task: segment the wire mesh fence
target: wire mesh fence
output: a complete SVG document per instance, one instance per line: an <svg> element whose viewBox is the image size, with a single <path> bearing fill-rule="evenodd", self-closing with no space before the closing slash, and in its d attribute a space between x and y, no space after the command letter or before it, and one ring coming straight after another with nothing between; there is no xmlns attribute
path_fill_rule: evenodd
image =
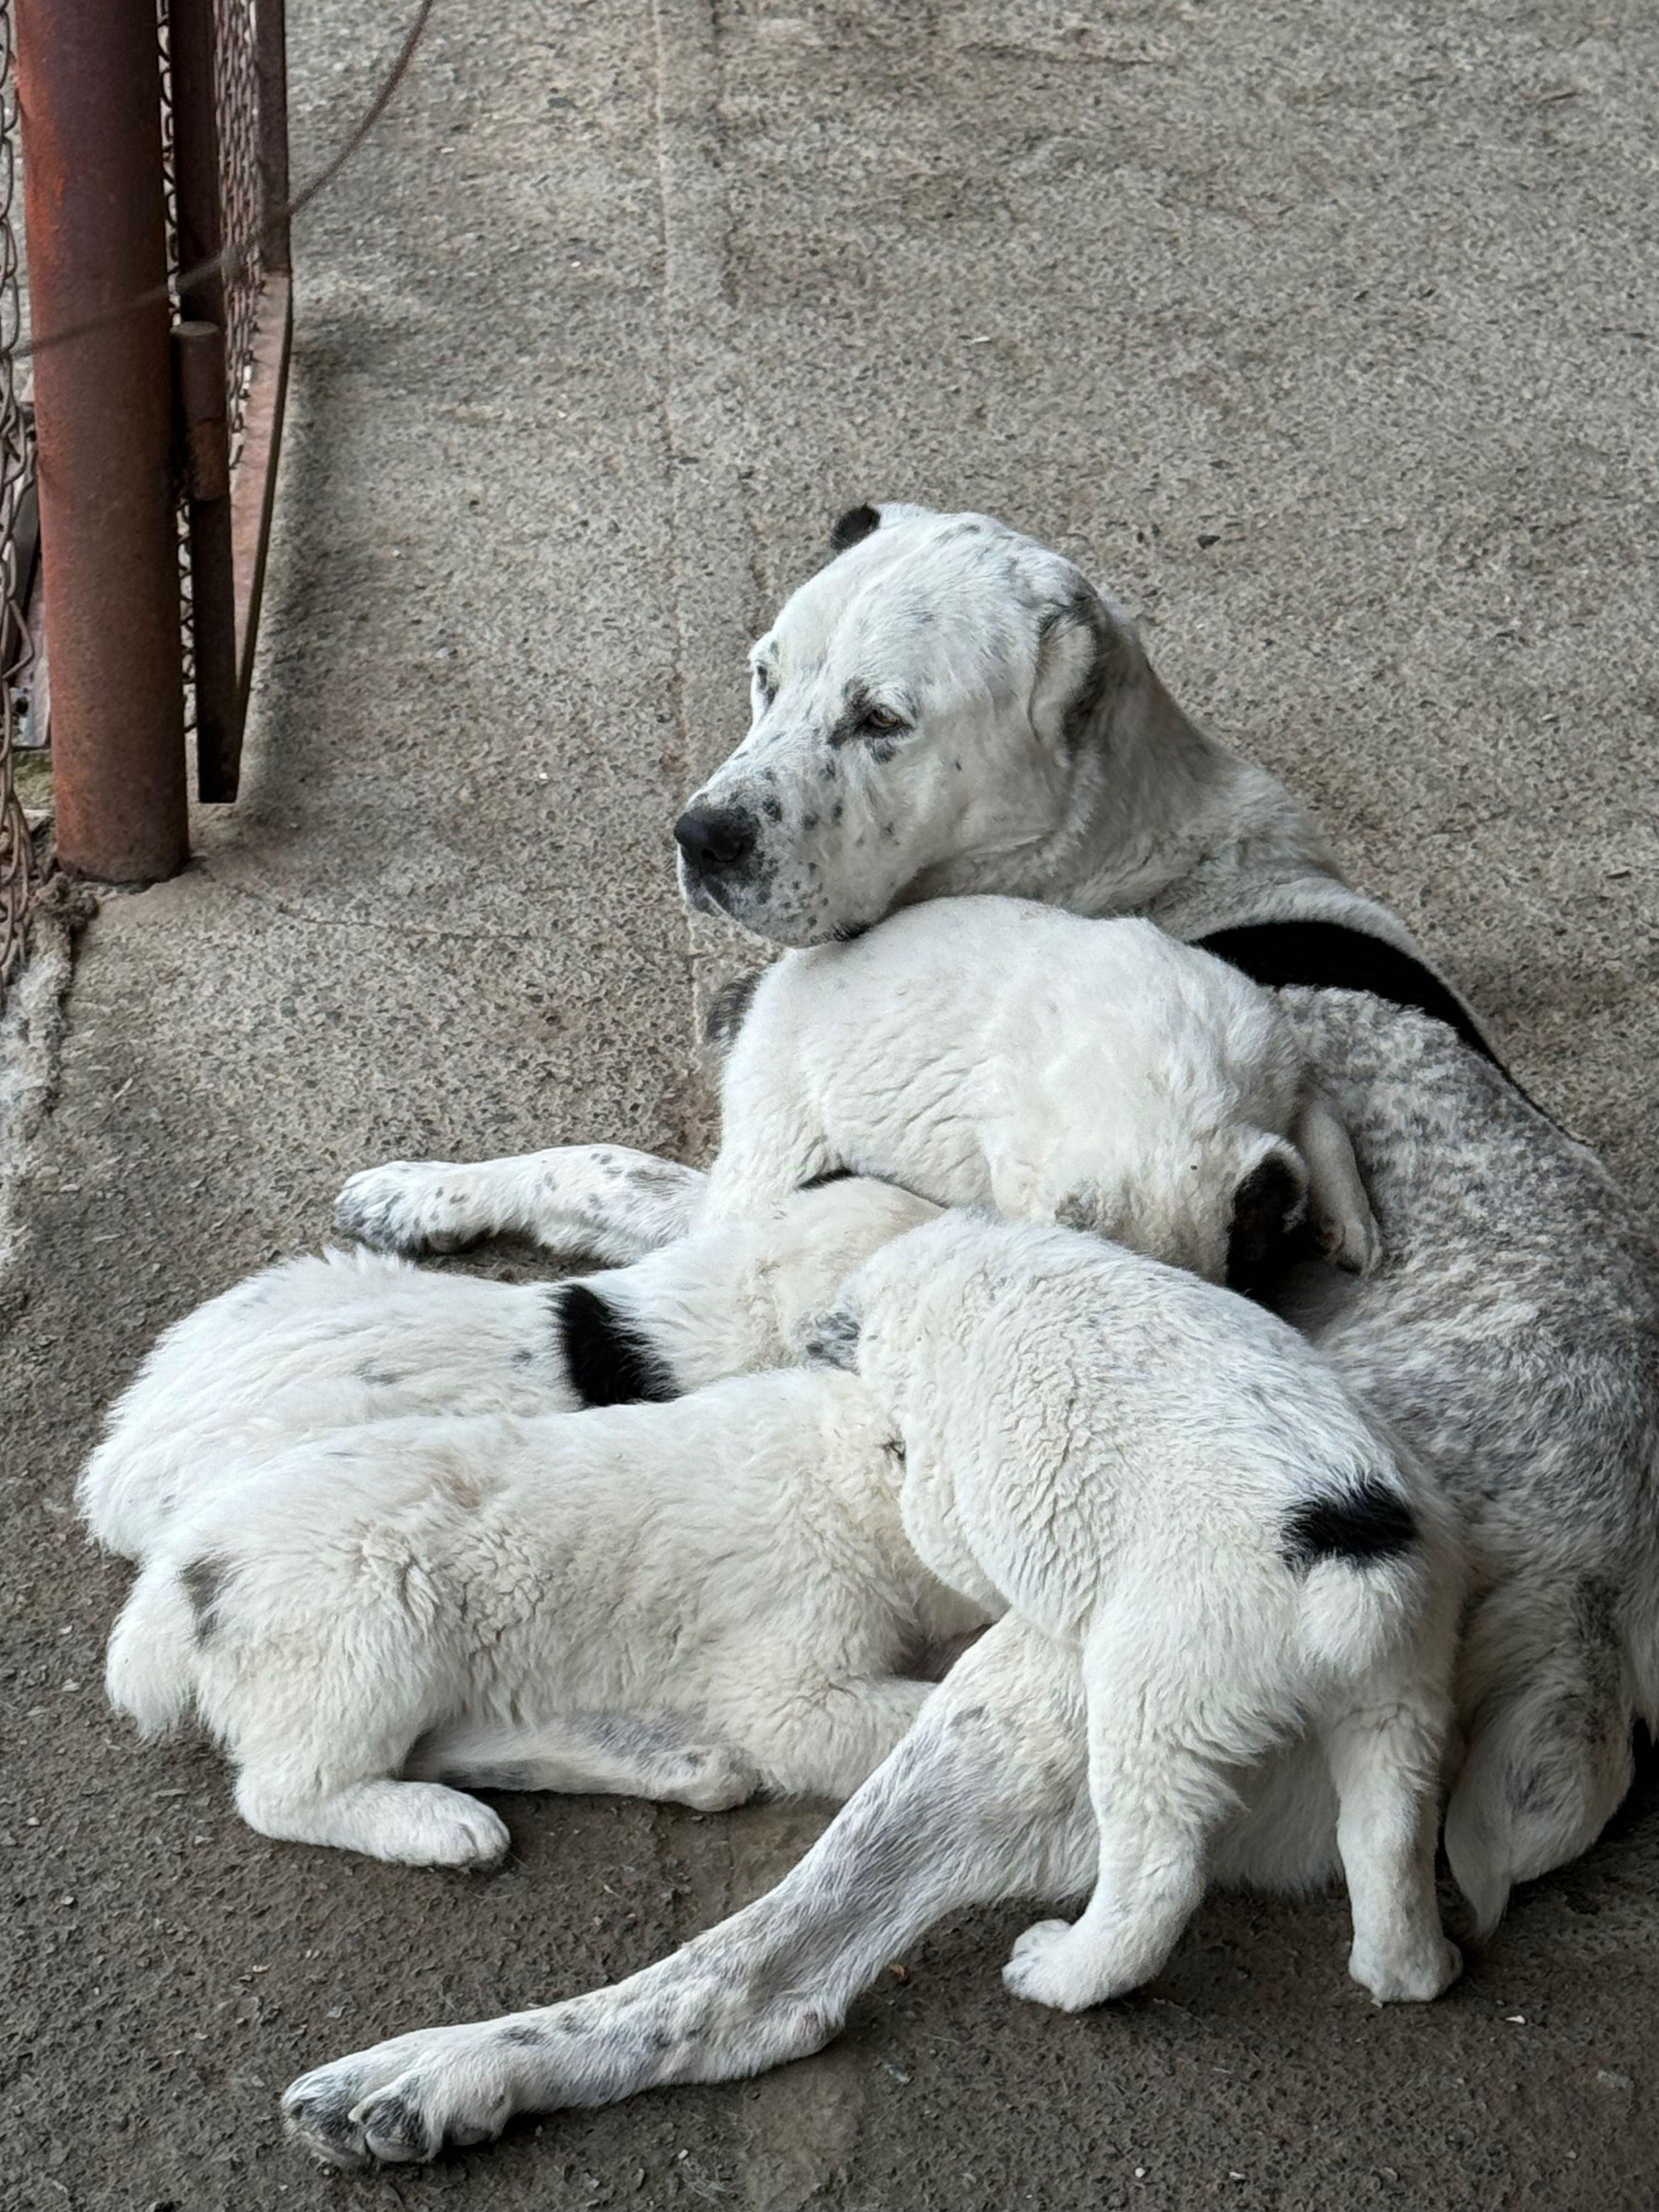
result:
<svg viewBox="0 0 1659 2212"><path fill-rule="evenodd" d="M258 315L264 276L260 244L264 224L259 155L261 132L260 99L256 60L256 0L215 0L215 100L223 236L240 248L225 276L227 406L233 463L236 457L252 368Z"/></svg>
<svg viewBox="0 0 1659 2212"><path fill-rule="evenodd" d="M18 189L17 114L14 61L14 30L10 0L0 0L0 1008L21 957L28 909L43 872L17 785L18 684L31 651L25 600L30 562L23 543L33 488L33 441L15 351L24 334L21 284L22 228Z"/></svg>
<svg viewBox="0 0 1659 2212"><path fill-rule="evenodd" d="M198 798L219 804L235 799L269 539L292 325L289 261L284 0L0 0L7 58L16 22L21 99L5 106L5 281L12 283L21 230L11 187L21 173L28 216L40 464L35 489L45 551L43 670L51 660L50 734L58 864L68 873L115 882L151 882L174 872L188 854L186 732L194 727ZM29 866L9 778L0 788L7 965L27 897L11 878ZM6 453L0 504L7 531L29 457L26 407L0 421Z"/></svg>
<svg viewBox="0 0 1659 2212"><path fill-rule="evenodd" d="M211 141L216 173L218 231L211 242L216 252L222 241L235 248L216 287L225 337L226 411L231 466L238 458L253 369L265 275L262 243L264 220L260 159L262 116L257 58L257 0L212 0ZM181 241L176 152L177 140L170 17L178 0L156 0L169 293L175 318L188 313L191 303L180 301L178 283L181 266L205 240ZM197 728L196 648L188 488L181 476L177 489L178 552L186 731Z"/></svg>

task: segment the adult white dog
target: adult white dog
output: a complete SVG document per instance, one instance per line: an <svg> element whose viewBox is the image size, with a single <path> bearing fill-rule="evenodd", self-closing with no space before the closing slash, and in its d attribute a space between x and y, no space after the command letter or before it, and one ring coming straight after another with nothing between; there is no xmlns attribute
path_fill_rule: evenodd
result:
<svg viewBox="0 0 1659 2212"><path fill-rule="evenodd" d="M1355 1150L1387 1256L1369 1275L1310 1278L1296 1309L1346 1382L1425 1466L1458 1521L1473 1577L1455 1691L1468 1753L1449 1802L1446 1843L1481 1929L1495 1925L1512 1886L1586 1849L1629 1784L1632 1722L1659 1723L1659 1270L1648 1234L1592 1156L1541 1115L1494 1061L1480 1026L1393 916L1347 886L1309 811L1273 779L1197 731L1159 683L1126 615L1066 559L987 517L890 507L855 510L836 530L837 557L794 595L754 652L752 729L678 825L687 895L781 945L825 942L927 897L1002 890L1096 915L1140 912L1276 988ZM295 2087L294 2126L323 2156L424 2157L445 2135L473 2141L530 2104L603 2100L658 2081L745 2074L830 2036L854 1992L913 1933L966 1899L1073 1891L1088 1820L1078 1671L1068 1656L1021 1621L1003 1621L963 1657L904 1742L776 1891L641 1978L585 1998L560 2049L519 2069L476 2065L482 2029L433 2029L341 2062ZM618 1258L681 1236L703 1201L694 1170L646 1159L617 1186L579 1147L466 1170L399 1163L347 1186L342 1224L404 1249L511 1226ZM1319 1780L1293 1759L1268 1775L1217 1856L1221 1877L1316 1880L1334 1859L1334 1807ZM634 2030L672 2000L672 2032L653 2045ZM396 2083L372 2134L354 2114Z"/></svg>

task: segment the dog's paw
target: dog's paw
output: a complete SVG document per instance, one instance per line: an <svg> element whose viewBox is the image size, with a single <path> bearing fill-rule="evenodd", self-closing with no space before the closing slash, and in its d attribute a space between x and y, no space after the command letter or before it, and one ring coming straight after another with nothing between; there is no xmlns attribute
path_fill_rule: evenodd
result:
<svg viewBox="0 0 1659 2212"><path fill-rule="evenodd" d="M510 1832L495 1811L463 1793L438 1785L407 1784L399 1796L410 1798L419 1790L423 1801L409 1818L395 1847L386 1854L406 1863L480 1871L495 1866L510 1849Z"/></svg>
<svg viewBox="0 0 1659 2212"><path fill-rule="evenodd" d="M699 1811L714 1812L731 1809L751 1801L762 1786L762 1773L741 1753L721 1743L689 1746L673 1756L662 1784L661 1795Z"/></svg>
<svg viewBox="0 0 1659 2212"><path fill-rule="evenodd" d="M325 2164L350 2168L374 2162L408 2163L429 2161L447 2142L462 2145L483 2142L497 2134L514 2110L505 2066L489 2062L488 2039L477 2028L438 2029L398 2038L316 2069L292 2083L283 2100L283 2120L289 2137Z"/></svg>
<svg viewBox="0 0 1659 2212"><path fill-rule="evenodd" d="M1356 1944L1348 1962L1351 1978L1369 1992L1376 2004L1431 2002L1443 1994L1461 1976L1464 1963L1457 1945L1440 1936L1429 1945L1393 1959L1363 1953Z"/></svg>
<svg viewBox="0 0 1659 2212"><path fill-rule="evenodd" d="M1103 1994L1094 1961L1077 1936L1073 1924L1060 1918L1036 1923L1018 1938L1002 1977L1006 1989L1017 1997L1067 2012L1081 2011L1102 2001Z"/></svg>
<svg viewBox="0 0 1659 2212"><path fill-rule="evenodd" d="M337 1231L374 1249L405 1255L456 1250L481 1233L469 1222L465 1167L455 1164L397 1161L354 1175L344 1186L335 1205L333 1221Z"/></svg>

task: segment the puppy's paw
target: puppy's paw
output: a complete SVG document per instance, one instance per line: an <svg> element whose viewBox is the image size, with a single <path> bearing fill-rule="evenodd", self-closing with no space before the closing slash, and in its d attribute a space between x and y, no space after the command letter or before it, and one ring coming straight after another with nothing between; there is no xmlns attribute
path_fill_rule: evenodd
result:
<svg viewBox="0 0 1659 2212"><path fill-rule="evenodd" d="M1036 1923L1018 1938L1003 1974L1004 1985L1012 1996L1064 2011L1075 2012L1088 2008L1114 1992L1101 1988L1096 1962L1077 1936L1073 1924L1060 1918Z"/></svg>
<svg viewBox="0 0 1659 2212"><path fill-rule="evenodd" d="M701 1812L725 1811L750 1802L760 1789L762 1778L758 1770L738 1752L721 1743L688 1746L674 1757L662 1794Z"/></svg>
<svg viewBox="0 0 1659 2212"><path fill-rule="evenodd" d="M493 1809L462 1793L432 1785L429 1797L447 1802L422 1804L397 1855L406 1863L464 1869L484 1870L497 1864L511 1847L509 1830ZM419 1785L408 1785L410 1793Z"/></svg>
<svg viewBox="0 0 1659 2212"><path fill-rule="evenodd" d="M1351 1954L1348 1969L1352 1978L1369 1991L1376 2004L1431 2002L1444 1993L1462 1976L1463 1958L1455 1943L1437 1936L1431 1944L1391 1958L1362 1952L1357 1944Z"/></svg>
<svg viewBox="0 0 1659 2212"><path fill-rule="evenodd" d="M397 1161L354 1175L343 1187L334 1208L333 1222L337 1231L374 1249L405 1255L454 1250L472 1241L482 1232L469 1221L466 1189L467 1169L456 1164Z"/></svg>

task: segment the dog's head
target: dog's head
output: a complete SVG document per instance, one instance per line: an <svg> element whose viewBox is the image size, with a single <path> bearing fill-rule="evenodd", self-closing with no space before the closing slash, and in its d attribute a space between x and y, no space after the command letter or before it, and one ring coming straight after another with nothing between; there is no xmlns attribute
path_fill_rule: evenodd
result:
<svg viewBox="0 0 1659 2212"><path fill-rule="evenodd" d="M1131 621L1066 559L989 518L888 504L854 509L835 526L835 558L793 594L750 654L752 725L741 746L695 795L676 826L682 889L693 905L724 913L763 938L797 946L854 934L908 900L957 890L1022 888L1033 853L1065 833L1116 696L1149 674Z"/></svg>

